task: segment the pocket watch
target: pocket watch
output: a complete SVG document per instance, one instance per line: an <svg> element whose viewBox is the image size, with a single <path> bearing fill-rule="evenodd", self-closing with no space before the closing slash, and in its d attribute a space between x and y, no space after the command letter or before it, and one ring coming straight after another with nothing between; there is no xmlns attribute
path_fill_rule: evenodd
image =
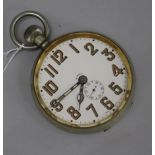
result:
<svg viewBox="0 0 155 155"><path fill-rule="evenodd" d="M52 122L70 131L80 131L84 132L95 131L99 129L104 131L110 128L114 122L118 119L128 106L132 104L132 100L134 84L134 79L133 70L130 62L124 50L115 42L104 35L92 32L75 32L64 35L50 42L48 41L49 31L48 24L44 17L37 13L32 11L26 11L16 16L11 25L11 37L14 43L18 46L27 49L34 49L40 47L42 51L36 61L33 71L32 87L34 96L37 104L48 119ZM17 22L26 16L32 16L37 18L43 23L43 29L37 25L33 25L27 28L24 35L25 39L29 44L23 44L16 37L15 30Z"/></svg>

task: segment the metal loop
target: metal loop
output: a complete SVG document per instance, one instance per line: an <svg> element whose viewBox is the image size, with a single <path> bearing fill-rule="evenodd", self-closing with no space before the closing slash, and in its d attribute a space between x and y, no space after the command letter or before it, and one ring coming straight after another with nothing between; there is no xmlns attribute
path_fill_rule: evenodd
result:
<svg viewBox="0 0 155 155"><path fill-rule="evenodd" d="M39 19L43 25L44 29L44 32L46 39L49 35L49 27L47 22L44 17L37 13L38 12L30 11L27 11L23 12L16 16L13 20L10 26L10 35L12 40L18 47L23 46L23 49L34 49L39 48L35 45L26 45L20 42L17 37L16 34L16 26L19 21L24 17L29 16L35 17Z"/></svg>

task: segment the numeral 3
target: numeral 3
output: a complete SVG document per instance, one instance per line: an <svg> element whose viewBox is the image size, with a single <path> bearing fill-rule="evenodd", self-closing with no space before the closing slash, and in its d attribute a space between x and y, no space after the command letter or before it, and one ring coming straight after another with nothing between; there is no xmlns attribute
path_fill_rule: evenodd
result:
<svg viewBox="0 0 155 155"><path fill-rule="evenodd" d="M111 61L115 59L115 57L114 53L110 51L106 48L100 53L103 54L107 57L107 60Z"/></svg>

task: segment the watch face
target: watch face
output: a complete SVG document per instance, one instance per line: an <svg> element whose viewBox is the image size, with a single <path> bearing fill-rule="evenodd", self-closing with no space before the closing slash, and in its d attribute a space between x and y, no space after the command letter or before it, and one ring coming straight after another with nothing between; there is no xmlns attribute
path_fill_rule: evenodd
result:
<svg viewBox="0 0 155 155"><path fill-rule="evenodd" d="M71 127L84 129L85 128L90 128L102 125L106 127L106 123L114 120L129 103L128 101L130 98L133 85L133 80L131 68L127 58L122 49L108 38L97 34L80 32L82 33L72 33L59 38L50 44L48 48L43 51L37 62L34 74L34 87L36 96L39 104L49 118L63 125Z"/></svg>

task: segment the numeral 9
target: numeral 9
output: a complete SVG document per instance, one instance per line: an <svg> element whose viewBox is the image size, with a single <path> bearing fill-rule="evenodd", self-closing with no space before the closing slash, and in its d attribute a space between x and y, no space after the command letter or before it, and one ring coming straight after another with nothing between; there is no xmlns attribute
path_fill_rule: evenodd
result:
<svg viewBox="0 0 155 155"><path fill-rule="evenodd" d="M55 108L56 111L59 112L63 109L63 105L59 102L58 102L55 100L54 100L50 102L51 107Z"/></svg>

